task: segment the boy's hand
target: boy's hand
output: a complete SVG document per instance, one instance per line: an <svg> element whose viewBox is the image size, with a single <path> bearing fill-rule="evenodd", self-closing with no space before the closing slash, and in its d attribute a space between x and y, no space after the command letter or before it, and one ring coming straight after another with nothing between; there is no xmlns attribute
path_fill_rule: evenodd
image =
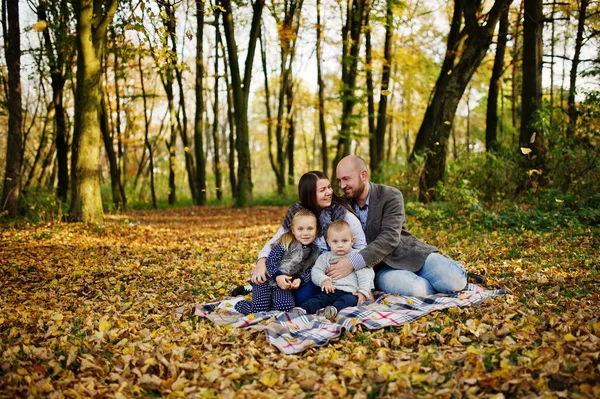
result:
<svg viewBox="0 0 600 399"><path fill-rule="evenodd" d="M283 290L289 290L292 284L291 281L292 277L290 276L284 275L280 275L275 278L279 288Z"/></svg>
<svg viewBox="0 0 600 399"><path fill-rule="evenodd" d="M328 293L334 293L335 289L333 285L331 280L326 280L322 285L321 287L323 292Z"/></svg>
<svg viewBox="0 0 600 399"><path fill-rule="evenodd" d="M300 278L296 278L292 281L291 285L291 289L297 289L299 288L301 283L301 279Z"/></svg>
<svg viewBox="0 0 600 399"><path fill-rule="evenodd" d="M358 297L358 300L357 305L359 305L366 301L368 299L362 293L359 292L355 293L352 294Z"/></svg>

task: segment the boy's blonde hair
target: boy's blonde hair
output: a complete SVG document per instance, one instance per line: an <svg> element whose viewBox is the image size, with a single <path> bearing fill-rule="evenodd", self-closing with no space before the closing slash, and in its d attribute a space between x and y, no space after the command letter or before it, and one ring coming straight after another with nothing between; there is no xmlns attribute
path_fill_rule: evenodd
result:
<svg viewBox="0 0 600 399"><path fill-rule="evenodd" d="M301 217L310 217L314 219L318 232L318 222L316 217L314 213L307 209L301 208L293 215L292 220L290 224L290 230L281 236L278 242L280 243L283 248L287 251L291 245L297 241L292 231L297 220Z"/></svg>
<svg viewBox="0 0 600 399"><path fill-rule="evenodd" d="M351 236L353 236L351 227L350 227L349 223L342 219L340 219L333 221L329 226L328 231L327 229L327 234L329 237L329 232L333 231L338 232L344 232L342 231L347 230L349 231Z"/></svg>

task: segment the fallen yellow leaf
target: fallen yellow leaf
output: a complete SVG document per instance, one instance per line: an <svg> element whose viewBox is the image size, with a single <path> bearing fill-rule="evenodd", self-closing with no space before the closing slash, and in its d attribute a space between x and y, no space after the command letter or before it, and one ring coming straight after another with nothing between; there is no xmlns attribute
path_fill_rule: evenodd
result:
<svg viewBox="0 0 600 399"><path fill-rule="evenodd" d="M569 333L567 334L566 334L564 338L565 338L565 341L570 342L575 341L578 339L570 333Z"/></svg>
<svg viewBox="0 0 600 399"><path fill-rule="evenodd" d="M272 387L276 385L279 380L279 374L276 372L272 370L263 373L260 378L259 381L264 385L271 388Z"/></svg>

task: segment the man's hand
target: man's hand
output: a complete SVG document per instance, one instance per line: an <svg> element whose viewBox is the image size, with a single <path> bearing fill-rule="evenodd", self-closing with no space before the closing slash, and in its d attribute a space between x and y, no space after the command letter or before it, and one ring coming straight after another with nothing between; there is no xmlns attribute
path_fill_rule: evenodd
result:
<svg viewBox="0 0 600 399"><path fill-rule="evenodd" d="M335 291L335 289L333 285L331 280L325 280L327 281L323 282L321 288L323 292L328 293L334 293Z"/></svg>
<svg viewBox="0 0 600 399"><path fill-rule="evenodd" d="M368 299L362 293L359 292L355 293L352 294L358 297L358 300L357 305L359 305L366 301Z"/></svg>
<svg viewBox="0 0 600 399"><path fill-rule="evenodd" d="M354 268L349 258L344 257L336 259L330 261L330 267L326 270L326 275L334 280L337 280L346 276L353 272Z"/></svg>
<svg viewBox="0 0 600 399"><path fill-rule="evenodd" d="M296 278L292 281L291 285L291 289L297 289L299 288L301 283L301 279L300 278Z"/></svg>
<svg viewBox="0 0 600 399"><path fill-rule="evenodd" d="M255 268L251 271L250 276L250 281L255 284L262 284L267 281L269 276L266 267L266 258L260 258L257 262Z"/></svg>
<svg viewBox="0 0 600 399"><path fill-rule="evenodd" d="M292 281L291 283L292 277L290 276L284 275L280 275L275 278L278 285L280 289L285 290L289 290L292 285Z"/></svg>

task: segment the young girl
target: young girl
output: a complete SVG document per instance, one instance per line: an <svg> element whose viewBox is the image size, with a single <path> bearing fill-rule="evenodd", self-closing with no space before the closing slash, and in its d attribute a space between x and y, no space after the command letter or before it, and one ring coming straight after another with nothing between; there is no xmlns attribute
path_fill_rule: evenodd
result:
<svg viewBox="0 0 600 399"><path fill-rule="evenodd" d="M317 235L317 220L315 214L306 209L300 209L293 216L290 227L290 231L282 235L271 250L266 261L266 266L270 276L266 284L252 284L252 302L242 301L235 304L236 311L245 315L252 313L272 310L289 311L294 307L294 302L292 291L311 281L311 269L319 255L319 249L313 242Z"/></svg>

